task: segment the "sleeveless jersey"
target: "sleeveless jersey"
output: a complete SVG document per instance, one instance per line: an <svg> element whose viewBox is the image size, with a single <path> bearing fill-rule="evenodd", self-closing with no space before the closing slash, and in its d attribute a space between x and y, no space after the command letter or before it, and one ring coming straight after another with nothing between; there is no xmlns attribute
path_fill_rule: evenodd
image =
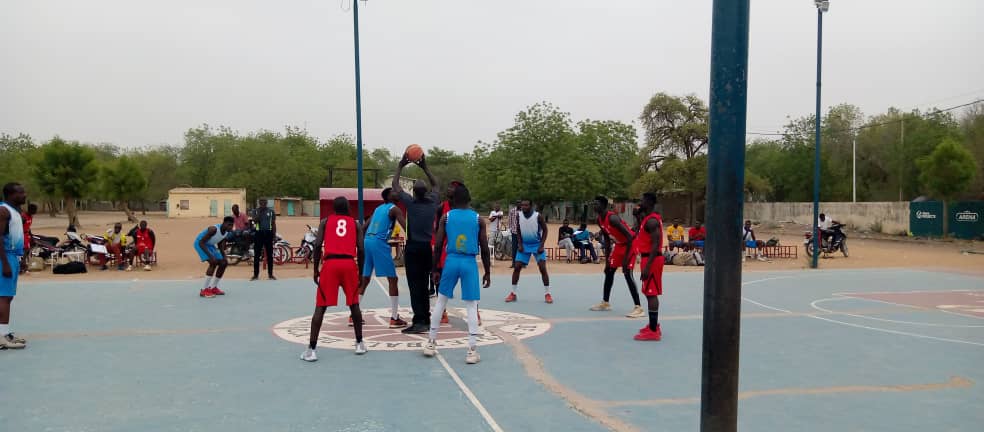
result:
<svg viewBox="0 0 984 432"><path fill-rule="evenodd" d="M209 238L205 240L206 245L209 245L215 247L224 239L228 233L222 233L221 224L218 224L214 226L216 229L216 233ZM199 240L208 235L208 227L196 237L195 244L197 245Z"/></svg>
<svg viewBox="0 0 984 432"><path fill-rule="evenodd" d="M525 244L539 244L541 240L541 235L539 223L539 213L534 210L528 219L523 212L519 212L519 225L522 236L521 241Z"/></svg>
<svg viewBox="0 0 984 432"><path fill-rule="evenodd" d="M1 205L7 208L10 217L6 233L3 237L3 248L6 253L10 255L23 256L24 252L24 230L23 221L20 212L12 206L4 202L0 202Z"/></svg>
<svg viewBox="0 0 984 432"><path fill-rule="evenodd" d="M356 233L357 229L355 221L351 216L332 214L326 220L324 236L323 253L324 257L341 255L346 256L356 257L357 253L357 244Z"/></svg>
<svg viewBox="0 0 984 432"><path fill-rule="evenodd" d="M441 203L441 213L435 218L434 223L434 231L436 234L441 218L448 213L451 209L449 201L445 201ZM431 237L431 246L434 247L436 242L436 235Z"/></svg>
<svg viewBox="0 0 984 432"><path fill-rule="evenodd" d="M652 241L650 233L645 231L645 227L649 220L656 220L659 224L662 232L662 223L661 216L657 213L654 212L647 215L641 220L639 230L635 237L633 245L640 254L650 254L652 249ZM663 239L661 235L658 240L658 250L662 252L663 244Z"/></svg>
<svg viewBox="0 0 984 432"><path fill-rule="evenodd" d="M478 213L471 209L453 209L447 213L446 230L447 245L446 250L448 254L455 254L476 256L479 252L479 217Z"/></svg>
<svg viewBox="0 0 984 432"><path fill-rule="evenodd" d="M374 238L386 242L389 238L393 228L393 221L390 219L389 214L390 210L394 207L394 203L385 203L376 208L370 221L370 224L365 234L366 238Z"/></svg>
<svg viewBox="0 0 984 432"><path fill-rule="evenodd" d="M604 216L599 217L598 224L601 228L609 237L613 238L616 244L626 244L630 239L626 237L618 230L613 228L610 222L610 217L616 214L609 210ZM635 235L630 227L626 224L624 220L621 220L621 225L628 231L630 236L634 236ZM643 230L640 227L640 232Z"/></svg>

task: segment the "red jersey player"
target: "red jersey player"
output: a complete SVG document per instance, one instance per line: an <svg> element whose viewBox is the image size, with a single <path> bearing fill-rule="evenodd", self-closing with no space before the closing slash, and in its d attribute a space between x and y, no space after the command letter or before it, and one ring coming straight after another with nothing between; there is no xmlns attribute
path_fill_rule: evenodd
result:
<svg viewBox="0 0 984 432"><path fill-rule="evenodd" d="M349 201L343 197L336 197L333 203L334 213L321 222L314 246L313 265L313 278L317 288L316 308L312 317L309 345L300 358L310 362L317 361L316 346L325 313L328 306L337 306L339 286L343 289L353 320L356 343L355 354L363 354L368 351L362 339L363 319L359 303L359 270L364 259L364 251L362 229L349 214Z"/></svg>
<svg viewBox="0 0 984 432"><path fill-rule="evenodd" d="M626 316L632 318L640 318L645 315L640 303L640 299L633 275L633 270L636 259L636 249L632 246L634 233L618 215L608 209L608 200L603 196L596 196L595 201L595 210L598 216L597 222L605 239L607 260L604 272L603 301L589 309L593 311L607 311L612 309L609 302L616 270L621 267L635 306Z"/></svg>
<svg viewBox="0 0 984 432"><path fill-rule="evenodd" d="M662 254L663 242L663 229L661 217L654 209L657 201L655 194L648 192L643 194L641 202L641 215L640 228L636 238L635 244L642 257L641 263L642 269L642 292L647 297L649 321L648 325L641 329L634 339L641 341L659 341L661 337L661 331L658 321L659 295L662 295L662 275L664 263L664 258Z"/></svg>

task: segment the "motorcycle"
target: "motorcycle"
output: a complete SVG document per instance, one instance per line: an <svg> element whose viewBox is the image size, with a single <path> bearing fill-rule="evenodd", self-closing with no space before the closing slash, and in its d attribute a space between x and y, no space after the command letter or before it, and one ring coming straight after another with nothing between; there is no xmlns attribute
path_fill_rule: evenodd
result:
<svg viewBox="0 0 984 432"><path fill-rule="evenodd" d="M252 239L255 233L253 230L241 230L239 231L234 231L227 237L225 250L223 251L230 265L236 265L243 261L251 262L255 259ZM293 254L290 244L278 234L275 239L273 249L273 259L275 264L281 265L291 260Z"/></svg>
<svg viewBox="0 0 984 432"><path fill-rule="evenodd" d="M314 244L317 238L318 229L306 224L308 229L305 233L301 242L301 246L294 250L292 259L302 262L309 260L313 256Z"/></svg>
<svg viewBox="0 0 984 432"><path fill-rule="evenodd" d="M511 232L507 230L497 230L493 232L492 242L494 253L495 260L510 260L512 257L512 239Z"/></svg>
<svg viewBox="0 0 984 432"><path fill-rule="evenodd" d="M820 251L823 257L828 257L839 250L845 258L849 256L847 242L846 243L847 236L843 233L842 228L846 225L834 222L828 230L821 230L823 239L820 245ZM808 257L812 257L814 246L814 236L812 232L808 231L804 233L804 243L805 251Z"/></svg>

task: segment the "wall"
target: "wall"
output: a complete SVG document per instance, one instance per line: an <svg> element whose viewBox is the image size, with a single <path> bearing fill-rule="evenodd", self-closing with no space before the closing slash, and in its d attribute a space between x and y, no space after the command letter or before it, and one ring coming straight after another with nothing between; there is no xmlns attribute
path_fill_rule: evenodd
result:
<svg viewBox="0 0 984 432"><path fill-rule="evenodd" d="M861 230L872 230L871 226L876 223L881 223L883 233L890 234L895 234L909 229L909 202L820 202L820 212L830 216L834 220L854 226ZM813 216L813 206L811 202L801 203L772 203L750 202L744 204L744 218L759 222L787 222L791 221L806 225L812 224Z"/></svg>
<svg viewBox="0 0 984 432"><path fill-rule="evenodd" d="M217 216L224 216L225 210L225 200L231 200L231 205L238 204L242 209L246 209L245 200L245 195L237 193L170 193L168 201L168 217L173 218L210 217L210 200L216 200L217 204ZM180 208L180 200L189 200L189 207L186 211Z"/></svg>
<svg viewBox="0 0 984 432"><path fill-rule="evenodd" d="M320 216L320 205L318 200L303 200L301 206L303 210L303 216Z"/></svg>

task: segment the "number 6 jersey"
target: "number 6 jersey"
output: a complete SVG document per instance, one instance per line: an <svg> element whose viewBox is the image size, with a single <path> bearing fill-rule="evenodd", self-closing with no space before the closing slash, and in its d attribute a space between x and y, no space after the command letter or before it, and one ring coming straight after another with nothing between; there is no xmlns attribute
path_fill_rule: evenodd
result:
<svg viewBox="0 0 984 432"><path fill-rule="evenodd" d="M324 257L337 256L343 256L356 257L357 253L356 225L352 216L333 214L328 217L325 225L324 240Z"/></svg>

